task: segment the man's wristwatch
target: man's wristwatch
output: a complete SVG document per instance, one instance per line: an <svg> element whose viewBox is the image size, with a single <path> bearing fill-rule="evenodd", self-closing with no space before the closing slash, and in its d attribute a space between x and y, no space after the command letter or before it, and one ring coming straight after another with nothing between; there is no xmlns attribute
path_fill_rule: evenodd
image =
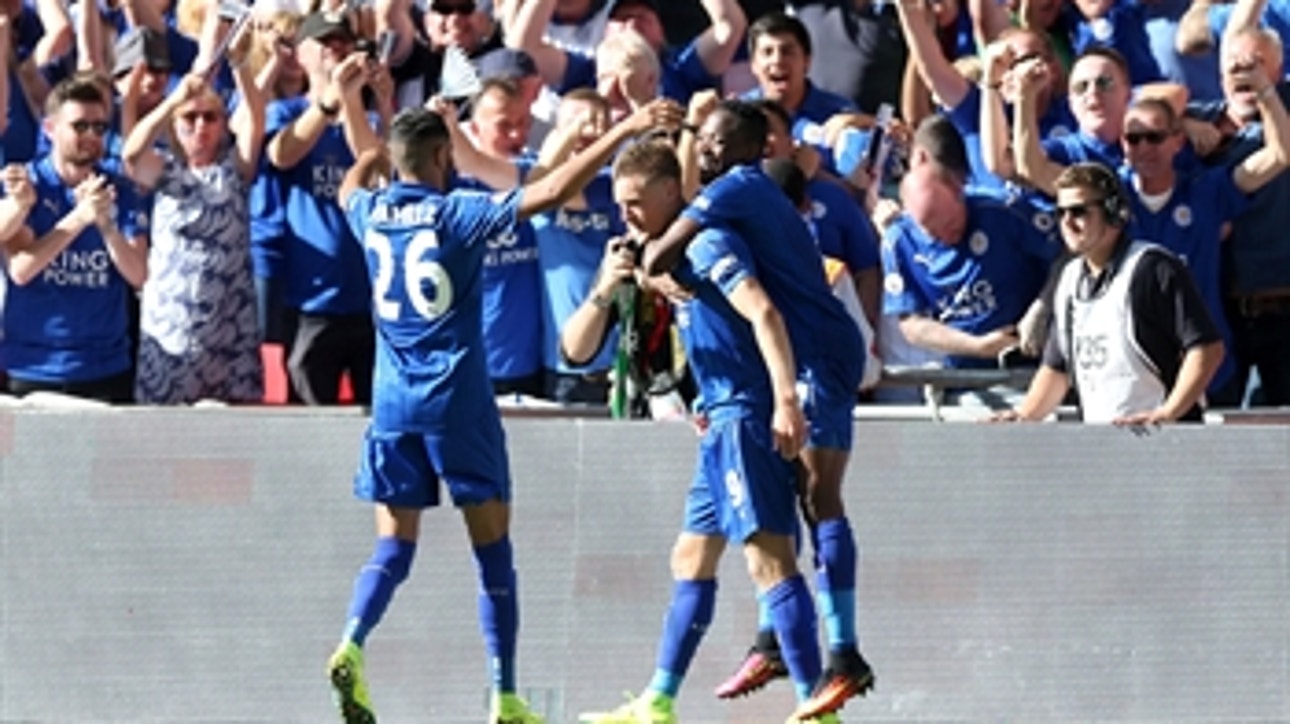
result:
<svg viewBox="0 0 1290 724"><path fill-rule="evenodd" d="M328 118L332 118L338 115L341 109L340 107L340 103L338 102L330 106L326 105L322 100L318 100L315 104L321 113Z"/></svg>
<svg viewBox="0 0 1290 724"><path fill-rule="evenodd" d="M613 304L613 301L612 297L604 297L599 292L595 292L587 299L596 309L606 310L610 309Z"/></svg>

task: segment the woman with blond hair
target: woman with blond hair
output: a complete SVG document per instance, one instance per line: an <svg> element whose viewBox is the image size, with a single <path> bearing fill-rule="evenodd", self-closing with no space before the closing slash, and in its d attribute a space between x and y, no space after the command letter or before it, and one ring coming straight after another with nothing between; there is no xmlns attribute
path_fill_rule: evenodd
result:
<svg viewBox="0 0 1290 724"><path fill-rule="evenodd" d="M255 178L264 132L264 100L245 62L234 62L235 82L243 100L230 120L222 100L199 73L186 76L157 108L142 119L126 138L123 154L127 175L154 193L149 276L143 288L139 353L135 387L136 402L148 404L183 404L209 399L231 402L256 402L262 398L263 382L250 255L248 189ZM166 152L155 151L154 139L167 130L173 138Z"/></svg>

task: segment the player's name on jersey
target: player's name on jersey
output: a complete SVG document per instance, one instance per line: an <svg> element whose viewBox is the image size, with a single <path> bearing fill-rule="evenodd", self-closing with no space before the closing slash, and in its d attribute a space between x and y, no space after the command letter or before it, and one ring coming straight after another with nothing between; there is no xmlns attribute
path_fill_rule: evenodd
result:
<svg viewBox="0 0 1290 724"><path fill-rule="evenodd" d="M436 218L439 207L438 199L396 204L381 202L377 203L371 212L370 223L375 224L393 223L408 226L424 226L433 224Z"/></svg>

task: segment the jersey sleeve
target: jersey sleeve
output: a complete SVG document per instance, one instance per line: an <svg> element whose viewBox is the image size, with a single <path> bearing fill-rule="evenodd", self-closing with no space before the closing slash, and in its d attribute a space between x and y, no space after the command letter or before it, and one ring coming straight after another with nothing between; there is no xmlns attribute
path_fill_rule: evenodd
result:
<svg viewBox="0 0 1290 724"><path fill-rule="evenodd" d="M728 296L746 279L755 277L755 272L750 253L744 243L735 235L727 231L715 229L708 229L701 233L690 246L687 251L687 257L696 277L707 280L721 290L722 294Z"/></svg>
<svg viewBox="0 0 1290 724"><path fill-rule="evenodd" d="M468 246L481 243L517 226L518 220L517 211L523 188L518 188L503 193L489 194L476 191L455 191L448 195L446 204L442 212L442 221L454 236Z"/></svg>

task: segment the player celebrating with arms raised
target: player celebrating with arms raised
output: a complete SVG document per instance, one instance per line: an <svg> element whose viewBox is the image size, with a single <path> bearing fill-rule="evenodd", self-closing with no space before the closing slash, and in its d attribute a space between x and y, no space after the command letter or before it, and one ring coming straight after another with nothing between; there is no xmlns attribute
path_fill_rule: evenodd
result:
<svg viewBox="0 0 1290 724"><path fill-rule="evenodd" d="M623 140L656 127L676 127L681 109L668 100L644 106L572 160L535 183L498 196L466 191L446 192L453 173L451 140L442 117L430 110L407 110L393 121L387 154L398 179L381 190L370 190L385 164L385 152L365 153L347 174L339 195L349 223L365 247L372 284L377 347L372 416L355 481L355 496L375 503L377 540L373 554L356 579L343 639L327 664L342 719L348 724L376 722L363 673L363 644L411 567L423 508L439 505L438 483L442 480L463 516L480 576L479 617L492 673L491 724L528 724L541 721L515 693L515 656L518 625L517 587L509 531L511 489L504 435L488 375L482 339L482 269L488 241L533 214L561 205L587 184Z"/></svg>

